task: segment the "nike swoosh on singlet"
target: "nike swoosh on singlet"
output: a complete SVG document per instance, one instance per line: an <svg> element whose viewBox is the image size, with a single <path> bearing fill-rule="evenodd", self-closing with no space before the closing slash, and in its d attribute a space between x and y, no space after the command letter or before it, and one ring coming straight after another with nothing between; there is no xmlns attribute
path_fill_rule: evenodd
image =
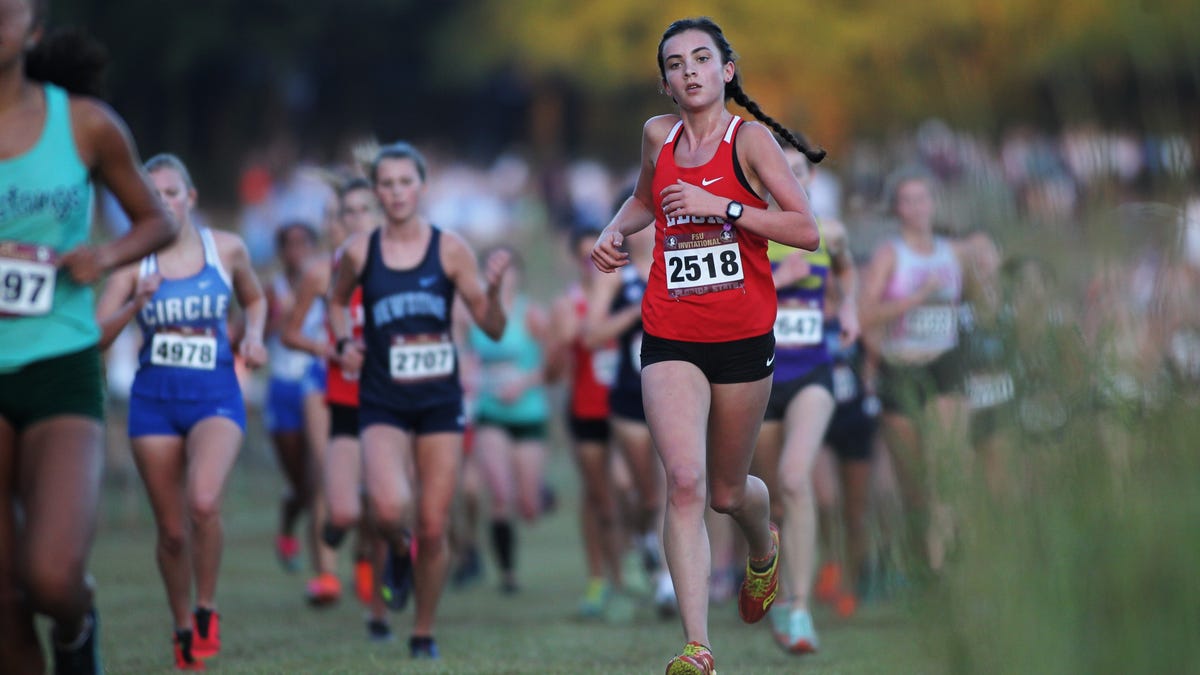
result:
<svg viewBox="0 0 1200 675"><path fill-rule="evenodd" d="M722 176L712 179L702 179L702 186L707 186L712 184L724 178L724 176Z"/></svg>
<svg viewBox="0 0 1200 675"><path fill-rule="evenodd" d="M426 288L432 286L437 280L437 276L431 276L429 277L423 277L419 279L419 283L422 288Z"/></svg>

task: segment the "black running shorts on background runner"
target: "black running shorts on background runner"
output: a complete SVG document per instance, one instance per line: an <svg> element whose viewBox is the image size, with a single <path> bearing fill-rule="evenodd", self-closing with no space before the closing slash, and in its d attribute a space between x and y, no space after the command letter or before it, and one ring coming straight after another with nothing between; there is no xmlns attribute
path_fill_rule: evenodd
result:
<svg viewBox="0 0 1200 675"><path fill-rule="evenodd" d="M330 439L335 439L341 437L348 437L357 441L359 434L359 410L357 406L330 403L328 407L330 412Z"/></svg>
<svg viewBox="0 0 1200 675"><path fill-rule="evenodd" d="M611 436L611 426L608 418L586 418L570 415L568 419L568 427L572 440L579 443L586 442L607 443Z"/></svg>
<svg viewBox="0 0 1200 675"><path fill-rule="evenodd" d="M826 363L812 368L809 372L802 376L789 381L782 382L777 379L772 383L772 389L764 417L768 421L782 421L786 415L787 408L798 394L810 385L821 386L833 396L832 364Z"/></svg>
<svg viewBox="0 0 1200 675"><path fill-rule="evenodd" d="M66 415L87 417L104 422L104 383L99 350L96 345L77 352L33 362L9 373L0 373L0 415L19 433L34 423L53 417Z"/></svg>

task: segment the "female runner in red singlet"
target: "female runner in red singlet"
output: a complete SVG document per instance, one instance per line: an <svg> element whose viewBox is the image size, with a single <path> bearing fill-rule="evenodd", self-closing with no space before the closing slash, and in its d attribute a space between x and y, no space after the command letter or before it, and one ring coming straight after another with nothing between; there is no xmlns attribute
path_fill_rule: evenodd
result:
<svg viewBox="0 0 1200 675"><path fill-rule="evenodd" d="M676 20L665 32L657 50L663 89L678 104L678 113L651 118L644 126L641 169L635 191L606 228L592 253L599 270L608 273L628 263L629 257L621 248L625 236L655 222L654 258L643 303L642 381L646 416L668 480L663 546L675 588L687 645L666 667L669 675L714 673L715 667L707 632L710 550L704 520L705 504L732 516L747 539L750 557L738 604L744 622L760 621L772 605L778 581L778 533L769 523L769 496L765 483L747 472L771 387L776 301L766 249L768 239L812 251L820 238L807 198L766 125L745 123L725 108L730 97L816 162L824 156L770 118L741 89L732 48L719 27L708 18ZM767 211L767 194L779 204L780 211Z"/></svg>
<svg viewBox="0 0 1200 675"><path fill-rule="evenodd" d="M590 349L584 340L584 328L590 296L598 274L590 262L590 253L600 232L597 228L580 227L571 232L569 249L579 275L578 281L556 300L553 310L556 333L552 360L565 371L568 390L567 424L581 486L580 524L588 581L587 589L576 614L583 619L602 618L611 591L623 587L620 556L622 532L617 515L616 493L609 473L611 438L609 392L616 375L617 359L615 344L611 340Z"/></svg>
<svg viewBox="0 0 1200 675"><path fill-rule="evenodd" d="M342 253L341 246L348 237L374 231L383 221L371 183L364 178L353 178L339 188L339 217L343 238L331 242L335 250L331 259L314 258L305 269L296 289L292 308L282 332L282 343L289 348L308 352L327 361L325 401L329 411L330 429L326 445L313 455L311 469L320 501L318 511L323 522L321 538L332 553L337 550L348 530L358 527L359 542L355 550L355 590L359 600L370 608L367 623L368 637L374 641L387 641L393 638L383 601L375 591L373 562L382 564L384 544L375 531L360 521L364 512L362 494L362 461L358 425L358 379L342 370L331 327L327 324L326 340L315 340L304 333L305 319L314 303L328 296L334 271ZM337 597L341 585L336 575L329 572L315 578L309 597ZM361 341L364 318L360 288L352 294L349 306L352 340Z"/></svg>

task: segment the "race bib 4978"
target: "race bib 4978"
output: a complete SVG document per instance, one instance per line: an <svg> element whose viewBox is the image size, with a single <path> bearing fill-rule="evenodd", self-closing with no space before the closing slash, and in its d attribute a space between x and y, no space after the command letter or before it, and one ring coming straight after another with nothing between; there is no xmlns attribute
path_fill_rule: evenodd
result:
<svg viewBox="0 0 1200 675"><path fill-rule="evenodd" d="M190 334L179 332L158 331L153 336L151 348L151 363L158 366L177 367L204 370L215 370L217 357L217 341L214 335L202 333L198 334Z"/></svg>

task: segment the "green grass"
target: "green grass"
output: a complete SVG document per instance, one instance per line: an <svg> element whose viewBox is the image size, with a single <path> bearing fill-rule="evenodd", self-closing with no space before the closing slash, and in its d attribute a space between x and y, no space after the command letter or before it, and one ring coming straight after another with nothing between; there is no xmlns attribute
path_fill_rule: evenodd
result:
<svg viewBox="0 0 1200 675"><path fill-rule="evenodd" d="M960 513L970 529L939 593L929 601L930 609L943 618L941 633L956 673L1200 673L1200 581L1200 532L1196 525L1200 516L1200 458L1194 443L1200 430L1194 399L1180 398L1161 408L1118 423L1107 410L1079 423L1061 441L1048 444L1027 443L1017 448L1013 459L1026 465L1030 478L1013 499L996 499L981 491L959 500Z"/></svg>
<svg viewBox="0 0 1200 675"><path fill-rule="evenodd" d="M302 598L304 574L288 575L278 567L271 549L280 479L260 453L244 455L231 481L225 513L226 551L218 595L223 618L223 652L209 670L226 673L589 673L656 673L683 644L679 621L658 619L648 607L641 607L628 623L578 622L572 615L583 588L582 557L575 522L575 480L568 462L561 454L551 463L551 477L562 494L561 507L537 525L520 529L522 592L513 598L499 594L492 571L484 584L445 594L436 632L443 657L439 663L415 662L408 658L406 640L412 621L411 608L392 617L398 640L382 646L367 642L361 606L349 597L338 606L320 611L307 607ZM732 604L714 607L709 621L721 673L902 673L936 673L945 671L911 613L901 606L869 607L848 623L818 614L823 652L803 659L788 656L775 647L766 624L744 626ZM102 646L108 673L167 672L171 667L171 622L153 556L153 524L143 498L131 505L118 492L106 494L106 515L91 559L103 621ZM343 574L349 571L348 559L343 559Z"/></svg>

